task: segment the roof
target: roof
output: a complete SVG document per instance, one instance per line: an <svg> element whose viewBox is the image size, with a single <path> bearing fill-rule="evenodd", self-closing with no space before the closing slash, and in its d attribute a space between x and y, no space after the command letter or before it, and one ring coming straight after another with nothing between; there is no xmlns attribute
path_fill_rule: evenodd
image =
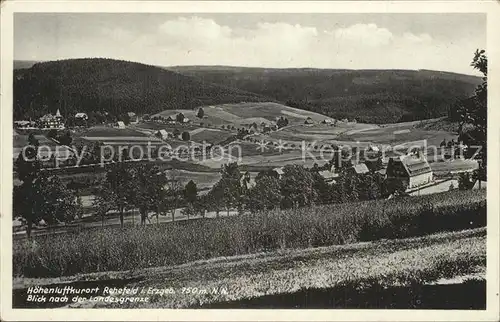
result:
<svg viewBox="0 0 500 322"><path fill-rule="evenodd" d="M126 114L130 117L134 117L137 115L133 112L129 112Z"/></svg>
<svg viewBox="0 0 500 322"><path fill-rule="evenodd" d="M360 163L353 166L354 169L357 174L361 174L368 173L369 171L368 167L364 163Z"/></svg>
<svg viewBox="0 0 500 322"><path fill-rule="evenodd" d="M401 162L401 163L410 177L426 173L432 172L432 170L425 158L413 156L399 156L401 157L392 158L393 162Z"/></svg>
<svg viewBox="0 0 500 322"><path fill-rule="evenodd" d="M77 118L83 117L87 117L87 114L86 113L78 112L80 113L76 113L75 116Z"/></svg>
<svg viewBox="0 0 500 322"><path fill-rule="evenodd" d="M275 168L272 170L278 173L278 175L280 175L284 174L283 168L281 167L279 168Z"/></svg>
<svg viewBox="0 0 500 322"><path fill-rule="evenodd" d="M123 121L118 121L117 124L119 127L123 127L121 126L125 127L125 125Z"/></svg>
<svg viewBox="0 0 500 322"><path fill-rule="evenodd" d="M61 117L60 111L58 108L55 116L57 117Z"/></svg>
<svg viewBox="0 0 500 322"><path fill-rule="evenodd" d="M159 130L157 133L159 133L163 136L167 136L170 134L164 129Z"/></svg>
<svg viewBox="0 0 500 322"><path fill-rule="evenodd" d="M183 122L189 122L190 121L189 118L185 117L183 120Z"/></svg>

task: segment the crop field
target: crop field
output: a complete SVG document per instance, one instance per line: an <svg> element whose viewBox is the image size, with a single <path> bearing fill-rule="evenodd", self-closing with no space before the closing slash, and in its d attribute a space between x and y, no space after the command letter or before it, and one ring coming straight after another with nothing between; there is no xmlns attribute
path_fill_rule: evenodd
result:
<svg viewBox="0 0 500 322"><path fill-rule="evenodd" d="M216 258L192 262L175 266L154 267L149 269L95 273L44 279L14 279L14 290L22 290L35 285L53 286L62 283L66 285L101 281L103 285L108 280L123 280L122 286L137 287L174 288L177 296L155 294L147 304L128 304L127 308L204 308L208 307L242 308L253 301L256 307L270 301L270 296L293 296L292 303L306 305L297 292L307 290L320 290L337 289L340 294L326 302L327 307L322 307L316 303L317 308L345 308L349 307L366 308L396 308L400 306L413 306L393 297L375 302L354 301L349 304L346 298L367 291L379 292L392 287L406 287L405 292L413 292L413 297L423 300L418 295L423 285L441 280L467 276L485 277L486 268L486 228L480 228L456 232L440 233L428 236L370 243L357 243L346 245L288 250L284 249L263 253ZM70 307L115 307L101 302L99 303L71 304ZM25 304L22 299L15 297L14 306ZM405 299L417 304L416 299L411 297ZM187 288L193 292L181 292ZM213 290L224 290L224 292L213 292ZM264 297L269 301L258 301Z"/></svg>
<svg viewBox="0 0 500 322"><path fill-rule="evenodd" d="M14 241L13 256L13 276L36 277L66 276L76 274L174 265L216 257L266 252L281 249L295 249L345 244L384 238L395 239L419 236L444 231L452 231L484 227L486 223L486 190L458 190L433 195L322 206L283 211L274 211L258 214L161 225L149 225L140 229L111 229L85 230L79 233L35 237L35 246L20 240ZM123 263L122 256L127 256L127 261Z"/></svg>

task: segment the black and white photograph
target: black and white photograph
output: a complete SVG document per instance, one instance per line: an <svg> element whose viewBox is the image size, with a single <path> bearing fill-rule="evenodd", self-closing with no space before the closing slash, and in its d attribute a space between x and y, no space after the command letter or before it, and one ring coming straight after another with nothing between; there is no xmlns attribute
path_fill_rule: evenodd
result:
<svg viewBox="0 0 500 322"><path fill-rule="evenodd" d="M488 42L488 20L494 19L485 12L289 12L72 12L12 12L11 78L9 107L2 104L2 123L12 135L2 138L5 166L2 172L2 196L12 213L2 213L2 225L10 231L8 249L2 243L2 262L8 261L11 271L2 271L2 283L11 282L11 311L45 309L142 309L194 309L198 312L239 309L241 318L252 309L307 309L334 310L407 310L489 312L493 322L490 300L498 302L498 276L489 279L490 261L490 230L499 193L488 189L498 181L498 163L488 162L489 130L498 138L498 123L491 128L492 107L487 94L491 58L498 50Z"/></svg>

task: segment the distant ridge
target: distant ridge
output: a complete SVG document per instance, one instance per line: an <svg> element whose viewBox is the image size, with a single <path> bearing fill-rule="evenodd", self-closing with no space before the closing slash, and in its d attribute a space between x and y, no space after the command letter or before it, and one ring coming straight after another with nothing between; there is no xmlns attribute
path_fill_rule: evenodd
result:
<svg viewBox="0 0 500 322"><path fill-rule="evenodd" d="M130 111L138 113L154 113L168 109L191 108L204 105L245 102L273 101L264 96L208 82L153 66L132 62L118 60L97 58L75 59L35 63L31 68L14 70L14 117L18 119L27 117L31 112L36 117L48 112L54 113L58 107L65 116L78 112L105 111L116 115Z"/></svg>
<svg viewBox="0 0 500 322"><path fill-rule="evenodd" d="M34 64L39 63L39 61L23 60L14 60L13 66L14 64L14 69L18 69L31 68Z"/></svg>

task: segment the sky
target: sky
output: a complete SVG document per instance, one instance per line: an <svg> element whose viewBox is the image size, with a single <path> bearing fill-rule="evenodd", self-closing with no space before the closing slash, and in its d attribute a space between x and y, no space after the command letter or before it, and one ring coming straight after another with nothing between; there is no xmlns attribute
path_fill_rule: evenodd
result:
<svg viewBox="0 0 500 322"><path fill-rule="evenodd" d="M42 61L73 58L106 57L162 66L191 65L221 65L276 68L299 67L355 69L430 69L477 75L470 66L474 50L486 48L486 14L455 13L407 14L392 13L362 14L218 14L194 13L178 14L114 13L16 13L14 17L14 59L19 60L29 60Z"/></svg>

